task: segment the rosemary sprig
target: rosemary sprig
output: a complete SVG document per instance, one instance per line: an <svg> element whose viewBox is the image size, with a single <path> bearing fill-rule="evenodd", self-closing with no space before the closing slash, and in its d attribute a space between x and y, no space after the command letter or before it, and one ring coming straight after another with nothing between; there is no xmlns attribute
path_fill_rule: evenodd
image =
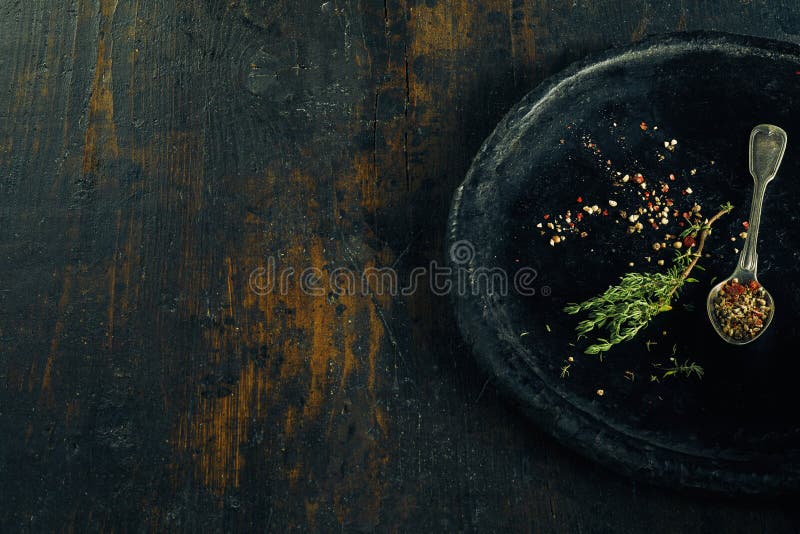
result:
<svg viewBox="0 0 800 534"><path fill-rule="evenodd" d="M595 330L607 332L607 338L600 337L585 349L585 354L601 354L610 350L614 345L634 338L658 314L672 309L672 300L678 296L681 289L685 283L696 282L688 276L696 266L712 226L718 219L732 210L733 206L729 203L720 207L719 213L702 223L692 224L685 230L681 237L691 236L696 238L696 249L689 248L687 252L676 256L671 267L665 272L634 272L623 275L619 284L610 287L603 293L580 303L570 303L563 310L569 314L587 313L587 317L577 325L576 330L580 339Z"/></svg>
<svg viewBox="0 0 800 534"><path fill-rule="evenodd" d="M681 365L677 361L673 356L670 360L673 366L671 367L663 369L664 371L662 378L665 379L682 374L687 378L691 377L693 374L701 380L704 375L704 368L694 362L687 360Z"/></svg>
<svg viewBox="0 0 800 534"><path fill-rule="evenodd" d="M670 356L669 360L673 366L665 368L660 364L653 364L654 367L663 371L661 379L665 379L681 375L689 378L694 374L698 379L702 379L704 375L704 368L693 361L685 360L683 364L678 363L677 356L677 345L673 345L671 358ZM659 376L651 375L651 382L660 382Z"/></svg>

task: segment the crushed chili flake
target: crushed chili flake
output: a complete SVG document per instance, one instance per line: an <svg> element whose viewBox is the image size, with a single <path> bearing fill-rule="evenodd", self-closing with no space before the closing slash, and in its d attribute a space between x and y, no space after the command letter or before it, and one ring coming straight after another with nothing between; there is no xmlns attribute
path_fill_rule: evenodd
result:
<svg viewBox="0 0 800 534"><path fill-rule="evenodd" d="M742 224L745 229L749 229L749 223L748 221L744 221Z"/></svg>
<svg viewBox="0 0 800 534"><path fill-rule="evenodd" d="M578 204L583 202L583 200L581 196L578 196L576 200Z"/></svg>
<svg viewBox="0 0 800 534"><path fill-rule="evenodd" d="M648 128L648 126L646 122L642 121L640 125L640 127L642 131L646 131Z"/></svg>

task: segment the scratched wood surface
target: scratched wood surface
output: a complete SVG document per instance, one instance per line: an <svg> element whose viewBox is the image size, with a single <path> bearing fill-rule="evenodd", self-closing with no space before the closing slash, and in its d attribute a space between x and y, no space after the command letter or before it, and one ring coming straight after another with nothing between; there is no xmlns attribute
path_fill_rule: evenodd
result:
<svg viewBox="0 0 800 534"><path fill-rule="evenodd" d="M1 0L0 5L0 531L309 531L796 532L799 512L787 501L741 502L678 494L629 482L568 452L524 420L474 365L454 326L447 299L423 287L407 297L371 290L352 295L307 295L296 278L279 291L253 291L251 274L273 260L279 269L396 267L402 277L433 260L440 260L449 200L481 142L511 105L543 78L589 53L668 30L715 29L800 41L800 8L793 0L655 1L441 0L62 0Z"/></svg>

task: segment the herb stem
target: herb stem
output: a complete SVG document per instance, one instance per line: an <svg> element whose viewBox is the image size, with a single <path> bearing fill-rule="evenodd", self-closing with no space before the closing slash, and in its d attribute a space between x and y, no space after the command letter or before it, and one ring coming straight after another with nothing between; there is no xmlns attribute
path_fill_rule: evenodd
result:
<svg viewBox="0 0 800 534"><path fill-rule="evenodd" d="M693 257L691 261L682 272L679 280L666 297L663 303L669 303L672 297L682 285L698 262L702 254L703 248L707 237L711 231L711 226L720 218L732 210L733 206L729 204L722 207L719 212L709 219L703 226L699 233L696 250L689 254Z"/></svg>

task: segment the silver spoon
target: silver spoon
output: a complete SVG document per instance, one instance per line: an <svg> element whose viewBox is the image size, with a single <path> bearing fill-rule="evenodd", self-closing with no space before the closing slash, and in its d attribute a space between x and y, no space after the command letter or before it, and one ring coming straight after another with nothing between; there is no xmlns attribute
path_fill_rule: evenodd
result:
<svg viewBox="0 0 800 534"><path fill-rule="evenodd" d="M773 125L763 124L755 127L751 133L749 147L749 168L755 182L747 235L737 266L731 277L713 287L709 293L707 300L707 312L712 325L723 340L734 345L742 345L752 342L764 333L770 324L774 315L774 300L767 290L757 282L757 242L763 201L767 185L776 175L784 154L787 142L787 136L785 130ZM727 317L729 308L722 308L718 315L717 307L725 297L725 293L719 294L723 288L727 293L740 290L735 286L725 285L734 282L748 287L754 282L754 302L765 302L758 305L764 316L760 328L756 327L752 331L744 332L723 324L719 314Z"/></svg>

